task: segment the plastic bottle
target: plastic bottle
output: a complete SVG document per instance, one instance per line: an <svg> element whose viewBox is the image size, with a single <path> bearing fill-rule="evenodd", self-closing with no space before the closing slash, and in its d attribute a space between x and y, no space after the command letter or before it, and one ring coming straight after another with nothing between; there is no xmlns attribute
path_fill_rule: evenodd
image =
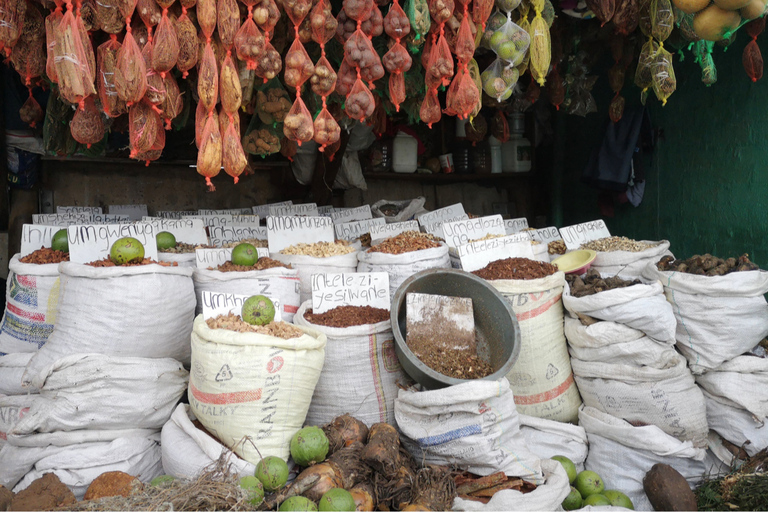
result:
<svg viewBox="0 0 768 512"><path fill-rule="evenodd" d="M412 173L416 171L417 165L418 141L413 137L403 132L399 132L393 142L393 162L392 167L394 172L401 173Z"/></svg>
<svg viewBox="0 0 768 512"><path fill-rule="evenodd" d="M519 134L512 134L510 140L502 145L502 168L504 172L529 172L531 169L531 163L532 147L530 141L526 138Z"/></svg>

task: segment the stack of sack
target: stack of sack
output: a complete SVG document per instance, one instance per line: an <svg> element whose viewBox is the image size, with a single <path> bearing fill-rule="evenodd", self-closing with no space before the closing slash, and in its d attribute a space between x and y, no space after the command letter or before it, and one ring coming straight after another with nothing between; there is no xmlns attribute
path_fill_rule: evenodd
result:
<svg viewBox="0 0 768 512"><path fill-rule="evenodd" d="M0 484L19 492L45 472L53 472L81 499L93 478L106 471L125 471L147 481L161 474L160 429L167 422L186 387L188 376L190 326L194 314L195 299L191 268L167 267L155 264L129 267L101 267L65 262L59 265L61 285L55 328L45 345L31 357L21 379L22 389L37 389L40 393L32 396L24 415L7 428L7 441L0 451ZM0 398L0 409L13 405Z"/></svg>

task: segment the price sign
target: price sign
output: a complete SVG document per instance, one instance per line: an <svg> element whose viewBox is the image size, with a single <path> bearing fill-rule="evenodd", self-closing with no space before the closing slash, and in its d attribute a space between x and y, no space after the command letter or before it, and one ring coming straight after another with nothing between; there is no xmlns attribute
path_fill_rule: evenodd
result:
<svg viewBox="0 0 768 512"><path fill-rule="evenodd" d="M425 225L422 226L425 232L431 234L440 238L444 238L443 227L444 222L455 222L469 219L468 215L463 214L453 218L449 218L444 221L438 221L437 223Z"/></svg>
<svg viewBox="0 0 768 512"><path fill-rule="evenodd" d="M260 218L258 215L248 214L232 214L232 223L233 225L258 227L260 224Z"/></svg>
<svg viewBox="0 0 768 512"><path fill-rule="evenodd" d="M231 313L241 316L242 306L249 296L228 293L203 291L201 297L202 301L203 317L205 320L216 317L220 315L227 315ZM267 296L273 303L275 312L274 322L281 322L281 306L278 298Z"/></svg>
<svg viewBox="0 0 768 512"><path fill-rule="evenodd" d="M449 247L456 247L484 237L488 235L498 235L502 236L506 234L505 225L501 215L490 216L443 223L442 227L444 240Z"/></svg>
<svg viewBox="0 0 768 512"><path fill-rule="evenodd" d="M506 232L505 234L515 234L529 227L528 223L527 218L523 217L524 218L509 219L505 220L504 224Z"/></svg>
<svg viewBox="0 0 768 512"><path fill-rule="evenodd" d="M317 205L314 203L308 203L304 204L275 206L270 207L269 212L269 216L304 216L315 217L319 216Z"/></svg>
<svg viewBox="0 0 768 512"><path fill-rule="evenodd" d="M553 226L545 228L536 230L530 232L532 239L539 242L548 244L553 241L560 240L562 239L559 232L557 228Z"/></svg>
<svg viewBox="0 0 768 512"><path fill-rule="evenodd" d="M474 242L457 247L457 250L463 270L470 272L483 268L493 261L509 258L518 257L534 259L534 255L529 235L525 233L520 233L513 235Z"/></svg>
<svg viewBox="0 0 768 512"><path fill-rule="evenodd" d="M180 219L185 217L194 215L198 215L197 211L158 211L156 216L161 218L176 219Z"/></svg>
<svg viewBox="0 0 768 512"><path fill-rule="evenodd" d="M578 250L583 243L611 236L609 231L605 223L602 219L592 221L566 227L560 228L560 234L568 250Z"/></svg>
<svg viewBox="0 0 768 512"><path fill-rule="evenodd" d="M331 216L331 213L335 212L336 210L333 206L327 205L323 205L325 206L318 206L318 215L321 216Z"/></svg>
<svg viewBox="0 0 768 512"><path fill-rule="evenodd" d="M248 215L253 214L252 208L233 208L231 209L198 209L197 213L201 215Z"/></svg>
<svg viewBox="0 0 768 512"><path fill-rule="evenodd" d="M361 220L372 219L372 214L370 206L366 204L360 207L331 212L330 216L333 220L334 224L338 224Z"/></svg>
<svg viewBox="0 0 768 512"><path fill-rule="evenodd" d="M56 210L56 214L80 213L93 214L99 214L103 213L101 207L81 206L57 206Z"/></svg>
<svg viewBox="0 0 768 512"><path fill-rule="evenodd" d="M216 215L194 215L183 217L186 218L196 218L201 219L206 227L223 226L231 225L233 222L233 216L230 214L220 214Z"/></svg>
<svg viewBox="0 0 768 512"><path fill-rule="evenodd" d="M210 238L210 244L218 247L222 245L247 239L256 239L267 240L267 227L252 226L248 225L244 226L240 225L233 225L231 226L218 226L209 228Z"/></svg>
<svg viewBox="0 0 768 512"><path fill-rule="evenodd" d="M377 226L382 226L386 224L385 218L378 218L372 219L335 224L336 237L341 240L354 240L371 231L372 227Z"/></svg>
<svg viewBox="0 0 768 512"><path fill-rule="evenodd" d="M135 205L108 205L108 211L110 215L127 215L131 221L140 221L144 216L148 216L147 204L139 204Z"/></svg>
<svg viewBox="0 0 768 512"><path fill-rule="evenodd" d="M414 220L410 221L393 223L386 223L383 225L378 225L372 226L370 232L372 240L378 240L396 236L406 231L414 231L418 232L420 229L417 221Z"/></svg>
<svg viewBox="0 0 768 512"><path fill-rule="evenodd" d="M469 217L464 217L465 213L462 203L456 203L456 204L421 214L418 218L420 226L425 227L431 225L439 224L456 220L460 220Z"/></svg>
<svg viewBox="0 0 768 512"><path fill-rule="evenodd" d="M157 233L165 231L172 233L178 242L194 245L208 245L208 237L206 233L204 224L202 219L188 217L176 219L152 217L143 217L142 221L152 225Z"/></svg>
<svg viewBox="0 0 768 512"><path fill-rule="evenodd" d="M24 257L43 247L50 248L53 235L62 228L59 226L53 226L37 224L24 224L22 229L21 244L19 255Z"/></svg>
<svg viewBox="0 0 768 512"><path fill-rule="evenodd" d="M90 223L97 224L127 224L133 222L131 218L125 214L95 214L91 216Z"/></svg>
<svg viewBox="0 0 768 512"><path fill-rule="evenodd" d="M272 216L267 218L267 236L270 253L276 253L289 246L299 243L311 244L321 242L335 242L332 220L328 217L276 217Z"/></svg>
<svg viewBox="0 0 768 512"><path fill-rule="evenodd" d="M389 284L389 275L385 272L368 273L313 274L311 278L312 284L312 304L314 313L323 313L340 306L370 306L375 308L390 309Z"/></svg>
<svg viewBox="0 0 768 512"><path fill-rule="evenodd" d="M78 214L32 214L33 224L39 224L64 227L76 224L85 224L90 222L92 215L84 213Z"/></svg>
<svg viewBox="0 0 768 512"><path fill-rule="evenodd" d="M130 224L82 225L76 225L67 227L70 261L77 263L88 263L104 259L108 257L112 246L116 240L126 237L136 238L144 245L145 258L157 260L156 233L154 227L147 223L135 223Z"/></svg>
<svg viewBox="0 0 768 512"><path fill-rule="evenodd" d="M253 206L252 209L252 213L257 215L261 218L265 218L269 216L271 207L285 206L293 204L291 200L286 201L268 204Z"/></svg>

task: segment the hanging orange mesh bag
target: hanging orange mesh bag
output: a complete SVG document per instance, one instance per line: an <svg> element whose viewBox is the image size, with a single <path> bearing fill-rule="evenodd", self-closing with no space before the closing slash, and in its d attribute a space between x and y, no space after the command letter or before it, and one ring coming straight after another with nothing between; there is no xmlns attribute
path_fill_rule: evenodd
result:
<svg viewBox="0 0 768 512"><path fill-rule="evenodd" d="M0 48L4 49L7 56L10 56L12 48L16 43L21 35L23 28L24 19L27 8L27 0L0 0Z"/></svg>
<svg viewBox="0 0 768 512"><path fill-rule="evenodd" d="M343 0L343 8L345 13L348 18L361 22L367 19L371 16L371 13L375 6L373 0Z"/></svg>
<svg viewBox="0 0 768 512"><path fill-rule="evenodd" d="M284 119L283 130L285 136L290 140L296 141L299 145L303 142L311 140L314 135L313 123L312 118L306 106L300 96L297 95L296 99L292 105L291 109Z"/></svg>
<svg viewBox="0 0 768 512"><path fill-rule="evenodd" d="M133 154L129 157L141 161L145 161L147 167L150 162L158 159L162 154L165 144L165 130L160 130L156 135L156 137L150 149L146 151Z"/></svg>
<svg viewBox="0 0 768 512"><path fill-rule="evenodd" d="M137 102L144 96L147 86L146 75L147 71L145 62L138 45L135 40L130 30L127 31L122 44L117 54L117 60L115 72L115 85L119 98L126 102L129 106L133 103Z"/></svg>
<svg viewBox="0 0 768 512"><path fill-rule="evenodd" d="M154 43L151 56L151 67L164 78L169 71L176 65L179 54L179 42L173 25L168 15L167 9L164 9L161 18L154 36Z"/></svg>
<svg viewBox="0 0 768 512"><path fill-rule="evenodd" d="M637 28L639 16L638 7L638 0L618 0L613 18L612 19L617 33L623 35L629 35Z"/></svg>
<svg viewBox="0 0 768 512"><path fill-rule="evenodd" d="M226 49L229 49L233 46L236 34L241 25L240 20L240 11L236 0L218 0L217 19L219 38Z"/></svg>
<svg viewBox="0 0 768 512"><path fill-rule="evenodd" d="M281 17L281 13L275 1L276 0L262 0L259 4L254 4L253 13L253 19L265 34L265 36L272 31Z"/></svg>
<svg viewBox="0 0 768 512"><path fill-rule="evenodd" d="M557 66L555 66L547 82L547 89L550 102L559 112L560 106L565 100L565 96L566 92L563 80L559 74Z"/></svg>
<svg viewBox="0 0 768 512"><path fill-rule="evenodd" d="M502 143L508 141L510 137L509 126L507 119L502 110L497 109L491 120L490 127L491 134Z"/></svg>
<svg viewBox="0 0 768 512"><path fill-rule="evenodd" d="M220 133L225 133L227 128L231 121L234 125L236 133L240 133L240 119L238 114L233 114L230 118L230 114L227 113L220 109L218 114L218 118ZM205 119L203 117L203 125ZM204 114L207 116L207 113Z"/></svg>
<svg viewBox="0 0 768 512"><path fill-rule="evenodd" d="M40 105L32 95L32 92L30 88L28 98L19 110L19 115L21 120L32 128L33 128L44 119L44 113Z"/></svg>
<svg viewBox="0 0 768 512"><path fill-rule="evenodd" d="M409 53L401 43L397 42L396 41L382 59L383 64L387 71L393 74L396 73L403 73L409 70L412 64L412 59Z"/></svg>
<svg viewBox="0 0 768 512"><path fill-rule="evenodd" d="M121 46L116 37L113 33L110 39L100 45L97 50L97 87L99 96L103 110L108 117L115 118L127 112L126 102L119 97L115 81L115 73L117 66L117 56Z"/></svg>
<svg viewBox="0 0 768 512"><path fill-rule="evenodd" d="M32 86L33 81L42 76L45 72L47 58L44 37L44 21L41 12L31 5L27 12L24 24L24 32L15 45L10 61L14 68L19 74L27 87Z"/></svg>
<svg viewBox="0 0 768 512"><path fill-rule="evenodd" d="M101 113L95 102L95 95L86 97L83 103L83 108L77 109L70 123L71 134L76 141L82 144L86 144L89 149L93 143L94 145L104 139L105 129Z"/></svg>
<svg viewBox="0 0 768 512"><path fill-rule="evenodd" d="M378 6L374 5L371 11L371 16L366 20L361 23L361 30L370 38L378 36L383 33L383 16Z"/></svg>
<svg viewBox="0 0 768 512"><path fill-rule="evenodd" d="M58 79L56 71L55 56L54 48L56 41L55 36L57 28L63 17L63 13L60 5L57 5L54 11L46 17L45 21L46 43L46 51L47 55L46 66L46 74L53 83L58 83Z"/></svg>
<svg viewBox="0 0 768 512"><path fill-rule="evenodd" d="M197 161L197 172L206 178L206 182L210 190L216 190L209 179L219 174L222 164L222 139L217 118L213 111L210 111L207 116L203 127Z"/></svg>
<svg viewBox="0 0 768 512"><path fill-rule="evenodd" d="M376 53L376 60L372 66L365 67L360 70L362 80L367 81L369 89L375 89L374 81L381 79L385 74L384 66L382 65L381 60Z"/></svg>
<svg viewBox="0 0 768 512"><path fill-rule="evenodd" d="M255 73L256 75L263 78L265 83L277 76L282 68L282 62L280 55L269 41L266 40L264 50L259 58Z"/></svg>
<svg viewBox="0 0 768 512"><path fill-rule="evenodd" d="M295 26L301 25L304 19L309 13L313 6L312 0L282 0L282 7Z"/></svg>
<svg viewBox="0 0 768 512"><path fill-rule="evenodd" d="M362 31L357 29L344 45L344 60L352 67L356 67L362 69L372 66L380 60L370 40Z"/></svg>
<svg viewBox="0 0 768 512"><path fill-rule="evenodd" d="M222 109L229 114L236 114L242 103L242 91L237 68L235 66L230 54L228 53L221 68L220 83L220 92Z"/></svg>
<svg viewBox="0 0 768 512"><path fill-rule="evenodd" d="M291 88L298 88L314 74L314 65L311 60L300 40L295 39L288 52L285 58L285 66L284 81L287 86Z"/></svg>
<svg viewBox="0 0 768 512"><path fill-rule="evenodd" d="M206 120L208 116L208 111L204 105L200 102L198 102L195 113L195 143L197 148L199 149L202 141L203 132L205 125Z"/></svg>
<svg viewBox="0 0 768 512"><path fill-rule="evenodd" d="M366 87L362 80L358 78L355 82L346 98L345 107L346 114L351 118L363 122L365 119L373 114L375 107L375 101L373 96L368 87Z"/></svg>
<svg viewBox="0 0 768 512"><path fill-rule="evenodd" d="M162 15L162 11L155 0L138 0L136 9L145 26L149 28L155 27L160 22Z"/></svg>
<svg viewBox="0 0 768 512"><path fill-rule="evenodd" d="M336 86L337 76L330 63L325 56L322 56L314 67L314 72L310 79L311 88L314 93L322 97L327 96L333 92Z"/></svg>
<svg viewBox="0 0 768 512"><path fill-rule="evenodd" d="M397 113L399 112L401 104L405 101L406 97L405 77L403 73L394 73L389 75L388 84L389 99L395 107Z"/></svg>
<svg viewBox="0 0 768 512"><path fill-rule="evenodd" d="M236 129L234 121L230 121L222 138L222 164L226 173L234 178L234 184L239 181L239 176L247 166L247 158L242 146L239 131Z"/></svg>
<svg viewBox="0 0 768 512"><path fill-rule="evenodd" d="M198 0L196 10L198 24L206 38L211 38L216 27L217 21L216 0Z"/></svg>
<svg viewBox="0 0 768 512"><path fill-rule="evenodd" d="M384 24L384 29L388 36L394 39L401 39L407 36L410 32L410 22L405 12L397 1L394 1L391 6L383 22Z"/></svg>
<svg viewBox="0 0 768 512"><path fill-rule="evenodd" d="M465 119L469 117L476 105L480 100L480 92L468 70L464 67L456 76L448 89L446 97L446 114L455 116L461 119Z"/></svg>
<svg viewBox="0 0 768 512"><path fill-rule="evenodd" d="M163 78L155 70L151 68L151 57L154 46L154 41L149 41L142 51L142 55L145 61L145 65L147 70L147 87L144 98L148 100L153 105L158 106L164 102L166 94Z"/></svg>
<svg viewBox="0 0 768 512"><path fill-rule="evenodd" d="M335 89L338 94L345 97L349 94L357 79L357 73L355 69L346 62L346 60L342 60L337 75L336 87Z"/></svg>
<svg viewBox="0 0 768 512"><path fill-rule="evenodd" d="M443 33L438 38L430 54L428 67L426 67L425 80L426 87L429 89L435 89L441 86L448 86L454 74L454 61Z"/></svg>
<svg viewBox="0 0 768 512"><path fill-rule="evenodd" d="M437 97L437 90L435 89L428 90L420 108L419 115L420 113L420 119L431 128L433 124L439 122L441 118L441 110L439 101Z"/></svg>
<svg viewBox="0 0 768 512"><path fill-rule="evenodd" d="M312 33L312 40L319 44L326 44L335 34L337 29L338 23L332 13L330 3L326 0L320 0L309 14L310 26Z"/></svg>
<svg viewBox="0 0 768 512"><path fill-rule="evenodd" d="M236 34L234 40L234 44L237 56L241 61L245 61L248 69L252 70L256 69L259 56L264 51L265 43L265 39L252 17L252 7L249 5L246 19Z"/></svg>
<svg viewBox="0 0 768 512"><path fill-rule="evenodd" d="M757 43L756 39L752 39L744 48L742 60L743 66L747 74L754 83L761 78L763 74L763 61L760 49Z"/></svg>
<svg viewBox="0 0 768 512"><path fill-rule="evenodd" d="M430 33L424 38L425 42L421 52L421 61L422 67L426 69L429 65L429 60L437 39L437 34L434 35Z"/></svg>
<svg viewBox="0 0 768 512"><path fill-rule="evenodd" d="M489 18L493 9L494 3L492 0L473 0L472 13L473 21L477 24L481 26L481 30L485 31L487 21Z"/></svg>
<svg viewBox="0 0 768 512"><path fill-rule="evenodd" d="M129 13L123 11L123 7L126 3L121 0L99 0L94 3L94 21L96 26L103 31L112 34L119 34L123 29L125 25L125 19L128 17Z"/></svg>
<svg viewBox="0 0 768 512"><path fill-rule="evenodd" d="M184 107L184 102L177 82L172 73L168 73L163 80L164 87L166 92L165 99L160 106L165 123L165 130L171 130L171 121L177 117L182 111Z"/></svg>
<svg viewBox="0 0 768 512"><path fill-rule="evenodd" d="M62 98L71 103L79 104L88 96L96 93L94 85L94 77L89 66L86 55L85 46L91 44L87 39L83 41L70 4L67 11L56 28L55 44L54 48L56 72L59 82L59 92ZM141 60L141 56L138 52L138 59Z"/></svg>
<svg viewBox="0 0 768 512"><path fill-rule="evenodd" d="M196 29L194 25L187 15L186 8L182 8L182 13L174 24L179 49L176 62L177 69L182 72L182 78L186 78L189 70L193 68L197 63L199 42Z"/></svg>
<svg viewBox="0 0 768 512"><path fill-rule="evenodd" d="M209 111L213 109L218 101L219 91L219 82L218 69L215 55L212 46L206 43L203 53L198 72L198 94L199 100L205 107Z"/></svg>
<svg viewBox="0 0 768 512"><path fill-rule="evenodd" d="M339 140L340 136L340 127L337 122L326 108L324 107L314 121L314 141L320 145L319 151L323 152L325 148Z"/></svg>
<svg viewBox="0 0 768 512"><path fill-rule="evenodd" d="M357 29L357 22L351 18L349 18L343 8L339 12L336 19L337 21L337 27L335 37L342 45L346 42Z"/></svg>
<svg viewBox="0 0 768 512"><path fill-rule="evenodd" d="M456 42L454 53L459 60L466 63L473 58L475 50L475 39L472 33L468 16L464 16L461 23Z"/></svg>
<svg viewBox="0 0 768 512"><path fill-rule="evenodd" d="M432 18L437 25L439 25L447 21L452 16L455 6L453 0L428 0L429 11Z"/></svg>
<svg viewBox="0 0 768 512"><path fill-rule="evenodd" d="M615 0L587 0L586 3L590 10L594 13L596 18L604 25L610 21L614 15L616 7Z"/></svg>
<svg viewBox="0 0 768 512"><path fill-rule="evenodd" d="M151 150L160 132L164 132L161 119L148 101L140 101L133 104L129 109L129 136L132 159L137 154L146 152Z"/></svg>

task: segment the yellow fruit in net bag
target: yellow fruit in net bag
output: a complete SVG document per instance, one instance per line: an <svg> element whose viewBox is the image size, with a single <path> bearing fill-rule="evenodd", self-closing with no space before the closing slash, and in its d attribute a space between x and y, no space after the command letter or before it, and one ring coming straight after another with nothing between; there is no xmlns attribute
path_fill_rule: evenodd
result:
<svg viewBox="0 0 768 512"><path fill-rule="evenodd" d="M674 26L675 19L674 14L670 0L651 0L650 12L651 16L652 35L660 42L664 42L670 35Z"/></svg>
<svg viewBox="0 0 768 512"><path fill-rule="evenodd" d="M541 12L537 10L536 15L531 23L529 32L531 40L530 49L530 63L529 67L533 77L540 85L544 85L546 76L548 72L551 59L551 43L549 29L546 22L541 15Z"/></svg>
<svg viewBox="0 0 768 512"><path fill-rule="evenodd" d="M634 78L635 85L645 91L652 86L652 71L651 66L655 56L659 49L659 45L650 38L642 47L638 60L638 64Z"/></svg>
<svg viewBox="0 0 768 512"><path fill-rule="evenodd" d="M667 100L676 89L676 78L674 72L671 53L664 49L662 44L653 60L651 66L653 90L658 99L665 105Z"/></svg>

